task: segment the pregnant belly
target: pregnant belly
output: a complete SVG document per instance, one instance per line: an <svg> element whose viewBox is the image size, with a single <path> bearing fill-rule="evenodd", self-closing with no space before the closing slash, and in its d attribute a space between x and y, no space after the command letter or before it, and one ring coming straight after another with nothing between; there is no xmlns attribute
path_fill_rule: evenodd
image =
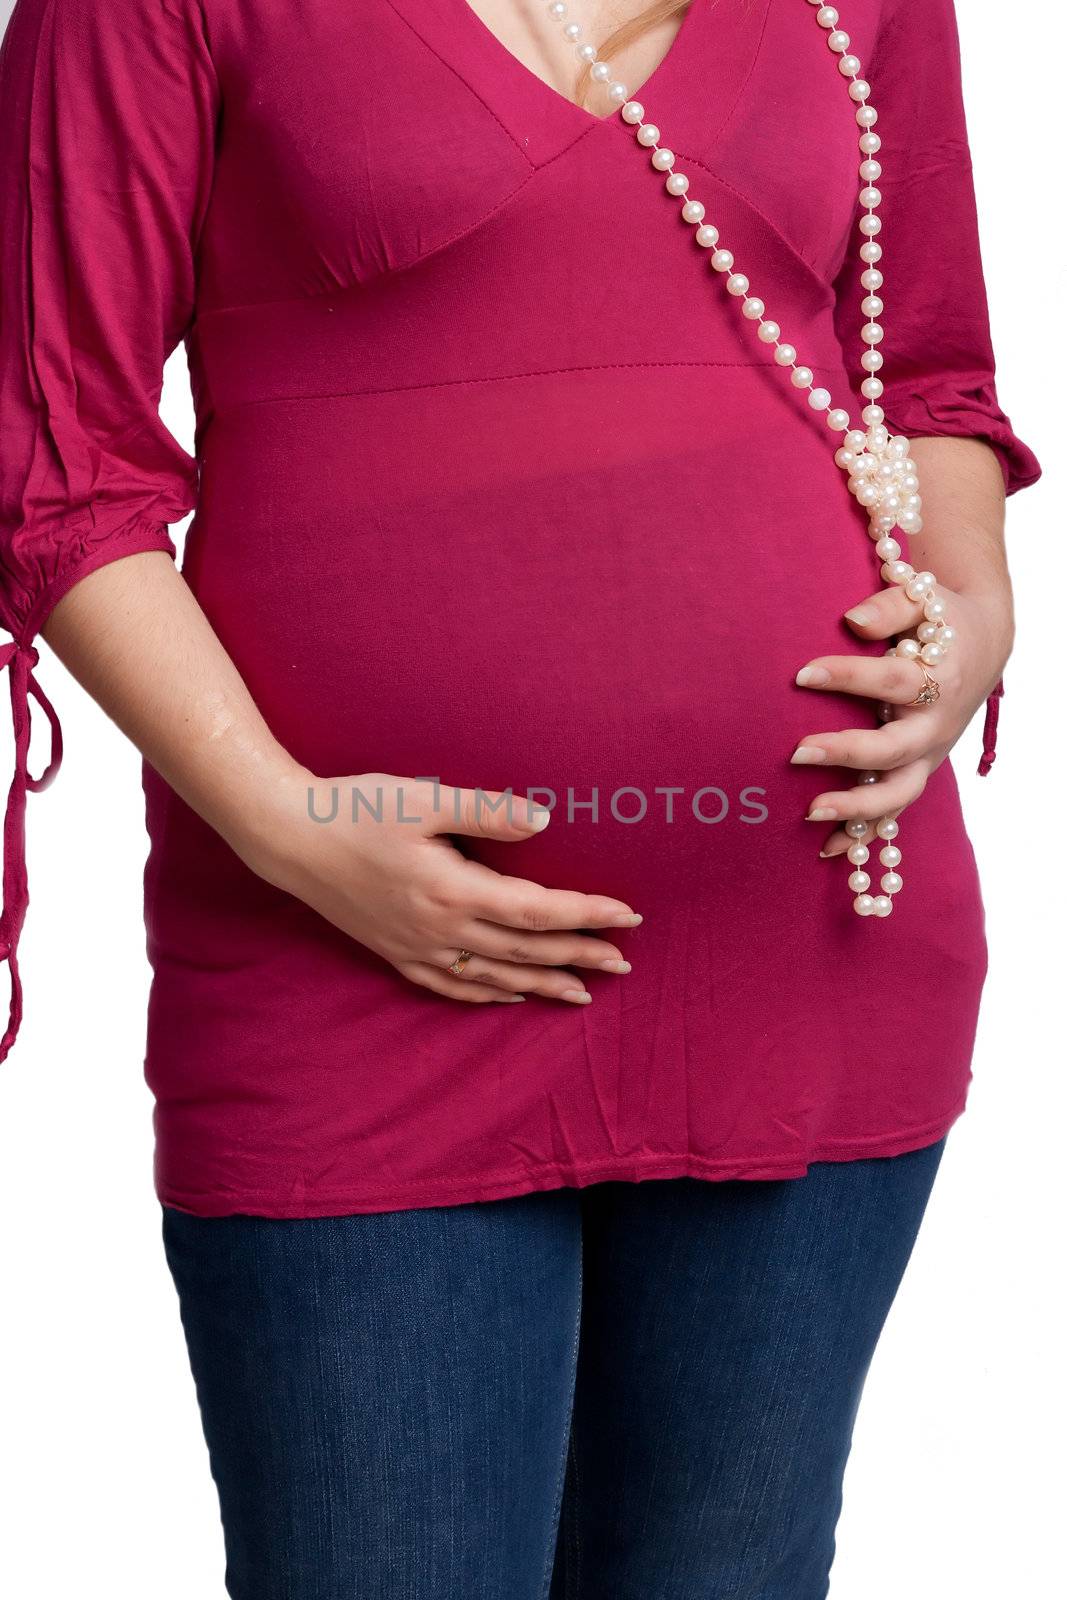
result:
<svg viewBox="0 0 1067 1600"><path fill-rule="evenodd" d="M277 735L300 759L322 774L385 772L552 797L556 814L545 834L516 848L470 842L464 847L496 866L624 896L655 891L666 873L684 872L710 884L745 861L753 884L817 849L803 812L820 783L788 758L805 733L873 722L871 706L795 688L794 673L813 655L858 647L839 618L880 581L863 520L834 465L828 430L760 369L733 370L726 389L715 371L682 367L584 373L239 409L214 421L203 497L185 569Z"/></svg>

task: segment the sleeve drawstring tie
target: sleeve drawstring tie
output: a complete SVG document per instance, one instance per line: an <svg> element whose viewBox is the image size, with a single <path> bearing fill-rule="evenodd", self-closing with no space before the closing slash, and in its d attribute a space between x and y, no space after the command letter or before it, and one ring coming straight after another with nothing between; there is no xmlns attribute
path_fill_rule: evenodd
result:
<svg viewBox="0 0 1067 1600"><path fill-rule="evenodd" d="M27 794L41 792L55 777L62 761L62 737L58 716L33 675L40 656L33 646L12 641L0 647L0 672L8 669L14 743L14 767L3 824L3 894L0 918L0 960L9 963L11 991L8 1025L0 1043L0 1062L4 1061L15 1041L23 1013L22 989L17 958L18 943L29 904L25 852L25 815ZM36 700L51 728L51 751L49 763L39 778L31 775L28 767L31 729L31 698Z"/></svg>
<svg viewBox="0 0 1067 1600"><path fill-rule="evenodd" d="M983 753L977 769L979 776L987 776L996 758L996 744L1000 705L1004 692L1003 677L996 685L987 699L983 731Z"/></svg>

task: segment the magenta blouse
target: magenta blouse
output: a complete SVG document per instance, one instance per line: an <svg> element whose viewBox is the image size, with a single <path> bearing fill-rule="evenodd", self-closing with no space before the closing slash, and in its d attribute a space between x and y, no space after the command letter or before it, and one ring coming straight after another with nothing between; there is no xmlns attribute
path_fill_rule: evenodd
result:
<svg viewBox="0 0 1067 1600"><path fill-rule="evenodd" d="M865 520L834 463L832 439L742 322L629 129L570 103L517 62L463 0L18 0L2 51L0 155L0 585L16 746L4 836L2 948L14 983L7 1051L21 1011L16 947L26 908L23 831L31 702L59 728L36 677L35 634L72 584L118 556L173 548L167 526L194 509L183 572L281 743L319 775L384 772L554 796L552 824L526 843L461 846L503 872L628 900L645 921L622 939L633 973L587 975L592 1005L465 1006L422 989L249 870L148 766L144 773L151 847L144 888L152 979L146 1071L156 1102L156 1190L165 1203L196 1213L307 1216L471 1201L605 1179L783 1177L819 1160L893 1154L938 1139L963 1109L986 958L978 877L948 762L902 821L905 888L887 922L854 915L841 862L824 863L804 809L820 782L788 760L804 733L873 722L869 703L796 689L794 673L815 654L859 648L840 616L879 584ZM846 93L806 0L694 0L668 55L641 92L730 249L821 384L844 397L859 365L857 132ZM843 20L870 77L883 141L887 421L904 434L977 436L996 451L1009 493L1034 482L1041 468L997 402L951 0L848 0ZM194 460L158 417L163 363L185 341L198 417Z"/></svg>

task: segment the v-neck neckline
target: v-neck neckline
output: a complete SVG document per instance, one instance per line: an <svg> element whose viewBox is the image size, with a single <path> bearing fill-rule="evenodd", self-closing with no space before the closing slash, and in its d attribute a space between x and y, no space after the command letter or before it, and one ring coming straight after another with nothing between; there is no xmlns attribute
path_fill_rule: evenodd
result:
<svg viewBox="0 0 1067 1600"><path fill-rule="evenodd" d="M602 116L588 110L554 87L520 59L496 34L467 0L450 0L456 13L466 13L462 23L470 28L483 46L493 52L527 89L546 97L546 106L554 106L568 112L579 124L591 127L618 121L618 106ZM696 18L707 9L708 0L690 0L690 4L666 53L641 86L632 89L628 98L633 100L655 95L677 66L679 54L684 52L696 25ZM546 16L546 26L552 22Z"/></svg>

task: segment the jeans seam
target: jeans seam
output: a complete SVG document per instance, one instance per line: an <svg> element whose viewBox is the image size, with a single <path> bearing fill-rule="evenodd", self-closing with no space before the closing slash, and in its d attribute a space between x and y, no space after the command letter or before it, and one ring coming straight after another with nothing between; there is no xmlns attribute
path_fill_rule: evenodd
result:
<svg viewBox="0 0 1067 1600"><path fill-rule="evenodd" d="M560 1453L552 1521L554 1534L549 1540L542 1580L540 1600L547 1600L551 1583L556 1544L559 1536L560 1514L567 1461L573 1422L573 1400L575 1389L581 1328L583 1284L583 1254L580 1248L578 1259L578 1284L577 1307L571 1357L571 1412Z"/></svg>

